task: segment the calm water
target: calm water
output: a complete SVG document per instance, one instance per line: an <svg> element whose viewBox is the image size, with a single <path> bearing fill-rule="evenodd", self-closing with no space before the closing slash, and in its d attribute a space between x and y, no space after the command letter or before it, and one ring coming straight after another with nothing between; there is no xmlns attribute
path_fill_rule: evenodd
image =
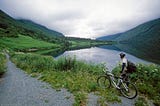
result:
<svg viewBox="0 0 160 106"><path fill-rule="evenodd" d="M102 48L98 47L94 47L90 48L77 50L73 50L64 52L63 54L57 57L58 58L62 56L77 56L75 57L79 60L82 60L87 62L96 63L96 64L99 63L106 63L107 68L110 70L111 70L118 64L120 60L119 56L120 52L122 52L122 51L111 49ZM151 62L148 62L139 58L136 57L130 54L123 52L123 53L127 54L126 55L126 57L129 61L130 60L135 63L143 63L148 64Z"/></svg>

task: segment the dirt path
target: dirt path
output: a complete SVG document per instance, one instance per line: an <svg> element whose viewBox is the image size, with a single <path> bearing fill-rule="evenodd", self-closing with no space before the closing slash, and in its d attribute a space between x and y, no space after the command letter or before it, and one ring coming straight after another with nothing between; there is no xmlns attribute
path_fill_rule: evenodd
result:
<svg viewBox="0 0 160 106"><path fill-rule="evenodd" d="M9 60L9 56L7 55L8 62L7 63L7 71L5 75L0 79L0 106L72 106L74 102L74 100L73 95L68 92L64 89L60 90L62 91L57 91L53 89L47 84L29 76L19 69Z"/></svg>

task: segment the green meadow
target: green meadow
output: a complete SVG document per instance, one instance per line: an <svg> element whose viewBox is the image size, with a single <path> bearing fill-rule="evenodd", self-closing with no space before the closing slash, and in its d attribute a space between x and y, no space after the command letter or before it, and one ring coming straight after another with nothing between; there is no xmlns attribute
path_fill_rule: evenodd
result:
<svg viewBox="0 0 160 106"><path fill-rule="evenodd" d="M50 43L36 39L32 39L34 38L27 36L19 35L16 37L1 37L0 41L1 47L3 47L11 49L17 51L30 52L34 51L45 50L57 48L60 46L57 44Z"/></svg>

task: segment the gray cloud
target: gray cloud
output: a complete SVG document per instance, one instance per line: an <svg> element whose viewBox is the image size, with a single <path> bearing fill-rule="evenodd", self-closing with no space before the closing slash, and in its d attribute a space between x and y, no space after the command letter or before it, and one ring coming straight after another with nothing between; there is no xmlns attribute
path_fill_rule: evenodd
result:
<svg viewBox="0 0 160 106"><path fill-rule="evenodd" d="M140 0L142 1L136 0L118 0L120 1L114 0L69 0L16 0L1 0L0 3L0 9L4 11L10 15L15 18L22 18L31 20L43 25L47 26L47 27L52 29L61 32L67 36L86 37L94 38L100 36L113 34L125 31L130 29L138 25L143 23L160 17L160 0Z"/></svg>

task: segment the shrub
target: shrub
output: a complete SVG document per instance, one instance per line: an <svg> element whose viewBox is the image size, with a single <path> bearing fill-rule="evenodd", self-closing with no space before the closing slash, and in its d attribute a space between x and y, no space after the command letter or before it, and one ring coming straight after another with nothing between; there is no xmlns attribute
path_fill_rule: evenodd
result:
<svg viewBox="0 0 160 106"><path fill-rule="evenodd" d="M74 70L77 64L76 63L76 59L74 58L72 58L68 56L69 57L63 57L59 58L56 62L55 68L58 70L63 71Z"/></svg>
<svg viewBox="0 0 160 106"><path fill-rule="evenodd" d="M0 54L0 75L4 74L4 73L6 69L6 58L5 54L1 53Z"/></svg>
<svg viewBox="0 0 160 106"><path fill-rule="evenodd" d="M13 54L12 57L12 61L14 61L18 67L19 67L25 70L29 69L31 72L39 72L47 70L54 70L54 66L55 66L53 57L49 56L43 56L35 54L27 53L29 54L20 53L16 53L18 54Z"/></svg>

